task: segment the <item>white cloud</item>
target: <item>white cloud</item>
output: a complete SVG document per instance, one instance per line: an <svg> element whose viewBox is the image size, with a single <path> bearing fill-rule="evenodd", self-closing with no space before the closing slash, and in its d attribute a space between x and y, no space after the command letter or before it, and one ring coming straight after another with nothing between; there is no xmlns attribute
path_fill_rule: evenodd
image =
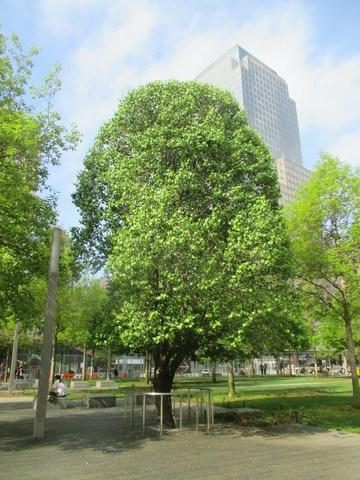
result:
<svg viewBox="0 0 360 480"><path fill-rule="evenodd" d="M69 194L87 148L92 141L100 125L112 115L119 99L130 89L153 79L192 79L227 50L239 44L272 68L288 83L290 96L296 101L300 127L312 147L314 158L305 158L305 165L311 165L320 149L339 156L343 160L360 166L360 134L360 54L345 58L316 45L317 19L307 1L289 1L255 2L249 0L217 2L189 2L166 0L38 0L39 10L38 23L45 38L55 39L58 45L64 45L63 70L63 86L59 106L68 121L76 122L84 134L84 143L78 152L64 155L62 168L54 170L51 183L61 190L60 204L67 216L64 224L73 224L68 212L72 209Z"/></svg>
<svg viewBox="0 0 360 480"><path fill-rule="evenodd" d="M297 102L300 123L304 129L314 127L329 131L333 133L341 130L359 119L360 105L360 55L349 58L339 58L329 52L324 56L317 55L315 51L313 30L315 26L307 11L299 3L294 3L285 8L282 4L263 13L259 13L246 23L235 25L232 20L215 31L202 31L186 32L171 58L159 65L152 65L150 70L152 79L158 73L166 77L191 78L220 55L237 43L275 70L288 82L290 94Z"/></svg>
<svg viewBox="0 0 360 480"><path fill-rule="evenodd" d="M37 19L43 31L54 36L62 38L66 37L74 33L76 29L80 27L81 20L83 15L90 12L99 5L98 0L40 0L39 5L40 14Z"/></svg>
<svg viewBox="0 0 360 480"><path fill-rule="evenodd" d="M192 79L219 56L237 43L242 46L272 68L288 82L290 95L297 103L300 128L308 135L311 131L318 132L324 144L318 148L337 154L344 159L358 165L360 161L353 152L360 152L360 135L355 134L353 125L360 122L360 55L341 59L330 51L323 54L315 46L316 20L307 2L270 2L260 7L256 3L243 1L242 8L246 14L234 16L230 2L215 12L203 11L192 3L148 0L127 1L71 0L42 0L42 23L52 34L77 39L64 62L64 85L61 100L69 119L76 122L84 133L86 143L90 142L101 124L113 113L118 99L130 88L154 79ZM75 170L73 156L70 170Z"/></svg>
<svg viewBox="0 0 360 480"><path fill-rule="evenodd" d="M65 79L63 101L67 103L67 115L80 126L87 136L94 133L102 122L110 116L116 107L117 101L128 88L135 86L139 82L137 61L141 60L149 49L149 41L157 23L158 15L155 9L148 9L143 2L139 1L132 4L126 2L110 3L103 9L95 28L82 37L81 41L71 53L65 66L70 75Z"/></svg>
<svg viewBox="0 0 360 480"><path fill-rule="evenodd" d="M326 150L333 155L338 157L340 160L353 165L353 166L360 167L360 127L356 131L342 135L334 143L330 143Z"/></svg>

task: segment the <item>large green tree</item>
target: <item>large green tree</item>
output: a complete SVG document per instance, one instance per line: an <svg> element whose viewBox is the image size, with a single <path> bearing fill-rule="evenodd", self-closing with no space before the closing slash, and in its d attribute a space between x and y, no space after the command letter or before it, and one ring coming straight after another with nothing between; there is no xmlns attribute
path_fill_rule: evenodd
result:
<svg viewBox="0 0 360 480"><path fill-rule="evenodd" d="M236 346L253 335L267 339L266 332L277 317L285 319L284 298L291 269L287 235L278 201L279 191L271 156L261 139L248 125L244 114L230 94L204 84L172 81L167 83L155 82L131 92L121 103L115 115L101 130L84 163L84 170L80 173L74 201L81 211L83 227L74 232L83 258L97 267L106 259L116 298L114 328L123 344L134 351L152 352L155 369L153 384L156 391L169 392L177 369L181 361L212 340L224 335ZM167 402L165 410L171 424L170 406ZM287 335L286 327L281 334Z"/></svg>
<svg viewBox="0 0 360 480"><path fill-rule="evenodd" d="M353 402L354 407L360 407L360 393L356 367L353 333L353 322L359 320L360 304L360 173L332 156L324 154L308 182L304 185L297 198L288 208L289 226L297 268L297 285L304 295L309 297L307 304L316 313L318 321L324 316L342 321L345 331L349 362L352 370ZM323 312L319 316L319 309Z"/></svg>

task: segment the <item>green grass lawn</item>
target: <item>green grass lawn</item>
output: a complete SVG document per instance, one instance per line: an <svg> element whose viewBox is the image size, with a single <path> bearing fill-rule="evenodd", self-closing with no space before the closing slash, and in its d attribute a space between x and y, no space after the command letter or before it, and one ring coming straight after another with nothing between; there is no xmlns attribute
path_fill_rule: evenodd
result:
<svg viewBox="0 0 360 480"><path fill-rule="evenodd" d="M295 377L263 377L241 378L236 380L236 398L227 398L227 385L226 378L218 378L217 383L212 383L209 377L191 378L176 378L176 384L178 388L189 385L200 387L209 387L214 389L214 404L233 409L245 406L262 410L259 414L244 416L239 423L265 425L294 421L296 417L304 424L347 431L356 433L360 433L360 410L351 407L352 393L351 378Z"/></svg>
<svg viewBox="0 0 360 480"><path fill-rule="evenodd" d="M201 387L214 389L214 404L228 408L230 413L243 406L260 409L262 413L241 416L240 423L244 425L264 425L293 422L295 418L300 420L303 424L360 433L360 410L352 408L352 387L350 378L332 377L278 377L274 376L260 377L241 377L236 379L236 397L230 399L227 395L227 378L218 376L216 384L212 382L210 377L179 377L175 378L175 389L191 387L197 388ZM145 380L123 379L115 381L119 387L146 386ZM124 393L118 390L92 390L93 393L101 394L112 394L123 397ZM69 393L68 399L81 399L85 393L80 391L73 391Z"/></svg>

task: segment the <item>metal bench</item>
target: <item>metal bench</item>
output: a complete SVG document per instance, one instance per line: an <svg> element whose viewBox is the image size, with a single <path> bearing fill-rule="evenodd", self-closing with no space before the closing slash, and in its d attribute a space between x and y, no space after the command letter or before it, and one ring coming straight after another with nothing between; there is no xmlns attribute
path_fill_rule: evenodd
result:
<svg viewBox="0 0 360 480"><path fill-rule="evenodd" d="M88 395L83 398L83 404L88 408L107 408L116 406L116 398L117 397L108 395L109 396L93 395Z"/></svg>
<svg viewBox="0 0 360 480"><path fill-rule="evenodd" d="M33 382L32 380L28 380L16 379L15 382L15 390L32 390L33 388Z"/></svg>
<svg viewBox="0 0 360 480"><path fill-rule="evenodd" d="M114 382L110 381L98 380L100 381L96 381L96 388L100 389L105 388L113 388L111 389L117 388L117 384Z"/></svg>

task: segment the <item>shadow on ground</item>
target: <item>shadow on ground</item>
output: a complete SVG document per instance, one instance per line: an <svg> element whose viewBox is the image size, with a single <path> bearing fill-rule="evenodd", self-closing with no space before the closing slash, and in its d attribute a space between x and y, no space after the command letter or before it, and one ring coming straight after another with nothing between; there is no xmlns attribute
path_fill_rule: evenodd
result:
<svg viewBox="0 0 360 480"><path fill-rule="evenodd" d="M34 421L33 412L24 413L17 419L14 414L12 419L3 421L0 415L0 429L1 433L0 450L7 451L16 451L20 449L29 449L54 445L58 448L65 451L88 449L98 450L104 453L110 453L133 449L140 446L146 437L133 434L131 430L124 428L118 411L108 411L113 409L102 410L82 410L77 412L64 410L60 413L50 414L46 421L46 436L42 439L36 439L32 437ZM157 432L149 429L146 436L156 440L160 439Z"/></svg>
<svg viewBox="0 0 360 480"><path fill-rule="evenodd" d="M0 429L1 433L0 450L10 452L21 450L37 449L44 447L54 446L63 451L72 451L91 450L107 454L130 451L141 447L145 441L164 442L168 436L179 435L196 435L218 437L220 442L222 437L229 439L229 435L235 437L261 437L266 438L273 437L302 436L317 435L326 430L300 425L285 425L260 428L256 427L243 427L230 422L217 423L209 433L204 425L200 426L199 431L195 433L195 426L186 427L181 430L167 431L161 438L155 425L148 427L144 436L139 425L133 431L128 425L124 425L118 408L91 410L62 410L49 413L46 423L46 436L42 439L36 439L32 437L33 430L34 412L28 408L20 410L20 405L12 406L11 411L5 409L3 404L0 414Z"/></svg>

